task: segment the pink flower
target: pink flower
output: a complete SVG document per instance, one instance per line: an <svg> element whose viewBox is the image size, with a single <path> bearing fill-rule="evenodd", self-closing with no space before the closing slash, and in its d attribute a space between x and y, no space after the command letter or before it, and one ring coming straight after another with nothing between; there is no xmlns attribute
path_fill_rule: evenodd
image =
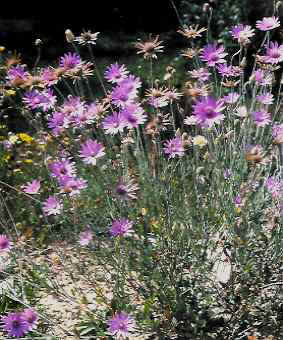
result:
<svg viewBox="0 0 283 340"><path fill-rule="evenodd" d="M270 193L271 193L273 198L277 198L281 196L283 187L283 182L273 177L269 177L265 182L265 186Z"/></svg>
<svg viewBox="0 0 283 340"><path fill-rule="evenodd" d="M80 156L86 164L96 165L97 159L105 155L104 149L105 151L105 149L103 145L94 140L89 139L83 144L82 145L80 152Z"/></svg>
<svg viewBox="0 0 283 340"><path fill-rule="evenodd" d="M253 121L254 119L255 123L258 127L267 125L268 124L271 122L270 115L271 114L265 111L257 111L252 113Z"/></svg>
<svg viewBox="0 0 283 340"><path fill-rule="evenodd" d="M254 31L255 30L250 27L252 26L240 24L238 25L233 27L231 33L232 37L237 40L238 40L239 44L246 44L250 42L249 38L255 35Z"/></svg>
<svg viewBox="0 0 283 340"><path fill-rule="evenodd" d="M127 337L129 334L131 330L132 332L135 326L135 322L134 319L130 317L130 316L123 312L121 312L116 314L112 317L112 319L107 322L109 327L108 330L111 334L112 336L116 336L118 338L123 337Z"/></svg>
<svg viewBox="0 0 283 340"><path fill-rule="evenodd" d="M38 315L37 314L33 309L29 308L26 308L21 314L22 317L27 321L29 326L29 330L36 328L38 319Z"/></svg>
<svg viewBox="0 0 283 340"><path fill-rule="evenodd" d="M227 95L223 97L224 102L229 104L233 104L236 103L240 96L238 93L232 92Z"/></svg>
<svg viewBox="0 0 283 340"><path fill-rule="evenodd" d="M273 94L270 93L266 93L261 95L256 96L256 100L261 103L265 105L271 105L273 102Z"/></svg>
<svg viewBox="0 0 283 340"><path fill-rule="evenodd" d="M43 211L44 211L46 215L55 215L60 214L63 206L62 205L57 199L55 196L49 196L47 200L43 203Z"/></svg>
<svg viewBox="0 0 283 340"><path fill-rule="evenodd" d="M113 64L111 64L106 70L104 74L105 78L108 82L114 83L118 83L122 80L126 78L128 73L130 72L126 69L125 65L120 65L117 63Z"/></svg>
<svg viewBox="0 0 283 340"><path fill-rule="evenodd" d="M102 123L102 126L105 131L105 134L109 134L113 135L119 132L122 132L124 128L123 120L120 113L113 112L113 114L109 116L105 117Z"/></svg>
<svg viewBox="0 0 283 340"><path fill-rule="evenodd" d="M123 122L123 126L129 128L127 129L137 128L139 124L140 125L144 123L146 121L147 117L144 113L144 111L139 105L135 104L131 104L129 105L128 105L120 112L122 121Z"/></svg>
<svg viewBox="0 0 283 340"><path fill-rule="evenodd" d="M116 236L130 236L134 231L132 228L133 222L130 221L124 218L121 219L113 221L112 226L110 230L111 235L115 237Z"/></svg>
<svg viewBox="0 0 283 340"><path fill-rule="evenodd" d="M93 234L91 230L90 229L86 229L85 231L80 233L80 236L79 241L80 245L85 246L89 244L89 243L93 238Z"/></svg>
<svg viewBox="0 0 283 340"><path fill-rule="evenodd" d="M40 188L40 181L36 180L31 181L33 182L28 182L27 184L23 186L23 190L25 193L32 194L37 194L39 192Z"/></svg>
<svg viewBox="0 0 283 340"><path fill-rule="evenodd" d="M283 61L283 45L281 45L279 46L277 42L270 42L270 43L269 47L267 44L266 49L266 55L264 56L263 57L265 63L277 64L278 63L282 61Z"/></svg>
<svg viewBox="0 0 283 340"><path fill-rule="evenodd" d="M203 50L203 51L200 57L202 59L200 60L206 61L208 66L214 67L215 65L220 63L224 63L225 61L224 57L228 54L224 52L224 48L223 46L219 46L218 48L217 44L208 44Z"/></svg>
<svg viewBox="0 0 283 340"><path fill-rule="evenodd" d="M71 197L80 194L80 193L81 190L87 187L87 181L81 178L70 177L66 175L58 178L59 179L59 183L61 187L61 193L68 193Z"/></svg>
<svg viewBox="0 0 283 340"><path fill-rule="evenodd" d="M207 81L209 79L210 73L207 68L201 68L191 71L189 71L190 74L192 78L194 78L204 82L205 81Z"/></svg>
<svg viewBox="0 0 283 340"><path fill-rule="evenodd" d="M260 21L259 19L256 23L256 27L261 30L264 31L266 31L271 30L280 26L280 22L278 17L273 16L271 17L265 17Z"/></svg>
<svg viewBox="0 0 283 340"><path fill-rule="evenodd" d="M11 242L7 237L6 235L0 235L0 252L5 251L9 251L11 247Z"/></svg>
<svg viewBox="0 0 283 340"><path fill-rule="evenodd" d="M182 138L178 136L166 142L165 143L164 153L169 154L169 158L173 158L176 156L180 156L180 157L184 155L185 150L183 146Z"/></svg>
<svg viewBox="0 0 283 340"><path fill-rule="evenodd" d="M196 103L193 107L194 111L193 110L193 115L195 116L197 123L204 127L211 127L214 123L218 123L222 120L224 119L224 115L220 113L225 109L225 107L222 100L217 100L212 97L204 97L204 98L197 102Z"/></svg>
<svg viewBox="0 0 283 340"><path fill-rule="evenodd" d="M23 317L21 313L9 313L7 317L2 317L3 328L8 334L10 336L18 338L22 337L27 333L29 332L30 328L29 324L28 323Z"/></svg>

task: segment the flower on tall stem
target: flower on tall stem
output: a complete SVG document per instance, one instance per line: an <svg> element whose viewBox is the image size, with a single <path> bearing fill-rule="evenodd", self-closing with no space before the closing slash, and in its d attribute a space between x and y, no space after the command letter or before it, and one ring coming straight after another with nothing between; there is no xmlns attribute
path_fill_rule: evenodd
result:
<svg viewBox="0 0 283 340"><path fill-rule="evenodd" d="M43 209L44 213L48 216L49 215L56 215L60 214L63 206L61 202L55 197L57 196L49 196L47 200L43 203Z"/></svg>
<svg viewBox="0 0 283 340"><path fill-rule="evenodd" d="M139 189L139 185L134 182L134 179L127 179L129 180L120 179L120 180L114 191L114 195L118 198L124 201L137 199L137 197L136 193Z"/></svg>
<svg viewBox="0 0 283 340"><path fill-rule="evenodd" d="M120 81L126 78L129 72L126 68L125 65L120 65L116 62L115 64L111 64L106 70L104 74L105 79L109 82L118 84Z"/></svg>
<svg viewBox="0 0 283 340"><path fill-rule="evenodd" d="M224 48L222 45L218 46L214 43L215 44L210 44L206 45L202 52L200 56L201 60L206 61L208 66L213 67L217 64L224 63L226 62L225 59L224 59L227 54L228 53L224 52Z"/></svg>
<svg viewBox="0 0 283 340"><path fill-rule="evenodd" d="M151 34L148 41L138 42L134 45L138 50L137 54L141 54L141 52L144 56L144 59L153 59L153 58L157 59L157 57L156 53L164 52L163 51L164 46L160 45L162 44L162 41L159 41L159 35L158 35L154 38L151 37Z"/></svg>
<svg viewBox="0 0 283 340"><path fill-rule="evenodd" d="M256 22L256 26L259 30L263 31L267 31L271 30L280 26L280 22L278 17L273 16L271 17L265 17L261 20L259 20Z"/></svg>
<svg viewBox="0 0 283 340"><path fill-rule="evenodd" d="M33 182L28 182L26 185L22 186L24 192L28 194L38 194L38 193L40 189L40 181L36 180L31 181Z"/></svg>
<svg viewBox="0 0 283 340"><path fill-rule="evenodd" d="M106 117L104 119L102 123L102 126L105 131L105 134L109 134L113 135L119 132L122 132L124 128L124 122L122 118L120 113L114 112L113 113L113 114Z"/></svg>
<svg viewBox="0 0 283 340"><path fill-rule="evenodd" d="M169 155L169 158L173 158L176 156L184 156L185 148L184 150L184 145L181 137L179 136L165 142L164 152Z"/></svg>
<svg viewBox="0 0 283 340"><path fill-rule="evenodd" d="M272 131L273 143L276 144L282 144L283 142L283 124L276 124L272 127Z"/></svg>
<svg viewBox="0 0 283 340"><path fill-rule="evenodd" d="M81 33L80 36L77 37L73 40L81 45L86 45L90 44L94 45L96 44L97 36L98 36L100 32L93 33L90 31L85 31Z"/></svg>
<svg viewBox="0 0 283 340"><path fill-rule="evenodd" d="M255 35L254 30L255 29L252 29L250 25L246 25L240 24L238 25L233 27L230 33L231 33L232 37L237 40L239 44L241 44L245 45L249 43L251 41L248 39Z"/></svg>
<svg viewBox="0 0 283 340"><path fill-rule="evenodd" d="M81 157L86 164L96 165L97 159L100 158L105 155L105 151L104 153L105 147L100 143L99 143L95 140L88 139L85 143L82 144L79 156Z"/></svg>
<svg viewBox="0 0 283 340"><path fill-rule="evenodd" d="M201 33L205 32L207 29L202 27L202 28L199 29L199 25L198 24L196 25L192 25L188 27L185 27L177 31L177 32L181 34L187 38L190 39L194 39L198 37L201 37Z"/></svg>
<svg viewBox="0 0 283 340"><path fill-rule="evenodd" d="M134 231L132 228L133 222L128 220L124 218L121 219L113 221L110 231L110 233L113 237L120 236L130 236Z"/></svg>
<svg viewBox="0 0 283 340"><path fill-rule="evenodd" d="M215 98L211 97L206 97L204 98L203 98L194 105L193 106L193 115L195 116L197 123L204 127L211 127L214 123L218 123L222 120L224 119L224 115L221 113L225 108L225 107L222 100L216 100Z"/></svg>
<svg viewBox="0 0 283 340"><path fill-rule="evenodd" d="M252 112L252 117L256 125L257 126L259 127L264 126L270 123L271 121L270 113L269 113L265 111L254 111L256 112Z"/></svg>
<svg viewBox="0 0 283 340"><path fill-rule="evenodd" d="M282 61L283 61L283 45L278 45L278 43L276 42L270 42L270 44L268 45L266 45L266 53L263 57L263 60L265 63L276 64Z"/></svg>

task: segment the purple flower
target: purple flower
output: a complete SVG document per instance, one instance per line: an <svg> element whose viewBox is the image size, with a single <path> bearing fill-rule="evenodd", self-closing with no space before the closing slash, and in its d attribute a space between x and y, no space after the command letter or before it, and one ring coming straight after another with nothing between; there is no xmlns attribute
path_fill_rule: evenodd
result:
<svg viewBox="0 0 283 340"><path fill-rule="evenodd" d="M236 207L240 207L241 206L243 202L242 203L242 199L240 195L237 195L234 199L233 201L236 206Z"/></svg>
<svg viewBox="0 0 283 340"><path fill-rule="evenodd" d="M132 228L133 222L130 221L126 219L123 218L118 220L113 221L112 226L110 230L111 235L115 237L116 236L127 236L131 235L134 231Z"/></svg>
<svg viewBox="0 0 283 340"><path fill-rule="evenodd" d="M141 83L139 78L135 78L135 77L131 75L126 78L121 80L118 85L113 90L111 94L112 102L116 105L120 107L124 107L127 105L131 104L133 101L137 96L137 91L140 86L141 88Z"/></svg>
<svg viewBox="0 0 283 340"><path fill-rule="evenodd" d="M63 68L65 70L69 70L74 69L74 68L82 63L82 61L79 55L78 54L69 52L69 53L64 54L64 56L60 58L59 66Z"/></svg>
<svg viewBox="0 0 283 340"><path fill-rule="evenodd" d="M123 109L120 112L121 117L124 127L128 127L128 129L136 128L139 126L138 125L142 124L146 121L147 117L148 116L144 115L144 111L139 105L135 104L130 104L132 105L128 105Z"/></svg>
<svg viewBox="0 0 283 340"><path fill-rule="evenodd" d="M30 328L29 324L28 323L25 318L20 314L22 313L9 313L8 316L2 318L2 322L4 323L3 328L6 332L7 331L9 336L15 337L19 338L24 336L25 334L29 332Z"/></svg>
<svg viewBox="0 0 283 340"><path fill-rule="evenodd" d="M113 135L119 132L122 132L124 128L124 121L122 118L120 113L113 112L113 114L104 118L102 125L103 129L105 130L105 134L109 134Z"/></svg>
<svg viewBox="0 0 283 340"><path fill-rule="evenodd" d="M227 178L231 177L232 173L230 169L225 169L223 174L224 178L225 179L229 179Z"/></svg>
<svg viewBox="0 0 283 340"><path fill-rule="evenodd" d="M260 21L259 19L256 23L256 27L261 30L264 31L266 31L271 30L280 26L280 22L278 17L273 16L271 17L265 17Z"/></svg>
<svg viewBox="0 0 283 340"><path fill-rule="evenodd" d="M252 112L252 117L255 122L255 123L258 127L267 125L268 124L271 122L270 115L271 114L265 111L255 111L257 112Z"/></svg>
<svg viewBox="0 0 283 340"><path fill-rule="evenodd" d="M273 198L279 198L281 195L283 187L283 182L273 177L269 177L265 182L265 186L270 193L271 193Z"/></svg>
<svg viewBox="0 0 283 340"><path fill-rule="evenodd" d="M47 200L43 203L43 210L46 215L55 215L60 214L63 206L62 205L57 199L55 196L49 196Z"/></svg>
<svg viewBox="0 0 283 340"><path fill-rule="evenodd" d="M113 336L117 336L117 338L122 337L127 337L132 330L133 332L134 326L135 328L135 323L134 319L125 313L123 312L119 312L121 313L116 313L112 318L112 319L107 322L109 327L108 330Z"/></svg>
<svg viewBox="0 0 283 340"><path fill-rule="evenodd" d="M272 135L274 140L272 141L276 144L280 144L283 143L283 124L275 124L272 128Z"/></svg>
<svg viewBox="0 0 283 340"><path fill-rule="evenodd" d="M232 92L227 95L223 97L224 102L229 104L233 104L236 103L240 96L238 93Z"/></svg>
<svg viewBox="0 0 283 340"><path fill-rule="evenodd" d="M23 98L23 102L25 103L27 107L31 109L35 109L42 108L44 112L48 111L50 109L54 108L54 106L56 102L56 96L53 95L53 91L50 89L40 92L37 90L33 90L26 93Z"/></svg>
<svg viewBox="0 0 283 340"><path fill-rule="evenodd" d="M15 86L23 84L28 78L31 75L26 71L25 70L25 66L21 65L16 65L18 66L11 67L8 71L7 76L8 80L13 84L11 85L15 85Z"/></svg>
<svg viewBox="0 0 283 340"><path fill-rule="evenodd" d="M46 86L50 86L55 84L57 83L59 79L54 69L48 67L43 69L42 68L41 77L41 78L43 82Z"/></svg>
<svg viewBox="0 0 283 340"><path fill-rule="evenodd" d="M122 80L126 78L127 78L127 74L129 73L124 65L120 65L117 63L113 64L111 64L106 70L104 74L105 78L108 82L114 83L118 83Z"/></svg>
<svg viewBox="0 0 283 340"><path fill-rule="evenodd" d="M193 113L195 116L198 124L205 127L211 127L214 123L218 123L222 120L224 119L224 115L220 113L226 108L223 105L223 101L221 100L217 100L212 97L204 97L194 105L193 106L194 110Z"/></svg>
<svg viewBox="0 0 283 340"><path fill-rule="evenodd" d="M273 102L273 94L270 93L266 93L261 95L256 96L257 101L265 105L271 105Z"/></svg>
<svg viewBox="0 0 283 340"><path fill-rule="evenodd" d="M183 156L184 154L185 148L184 150L182 139L182 138L178 136L166 142L165 143L164 153L169 154L169 158L173 158L176 156Z"/></svg>
<svg viewBox="0 0 283 340"><path fill-rule="evenodd" d="M7 237L6 235L0 235L0 252L5 251L9 251L11 247L11 242Z"/></svg>
<svg viewBox="0 0 283 340"><path fill-rule="evenodd" d="M31 181L33 182L28 182L27 184L23 186L23 190L25 193L32 194L37 194L39 192L40 188L40 181L36 180Z"/></svg>
<svg viewBox="0 0 283 340"><path fill-rule="evenodd" d="M75 175L76 173L76 171L75 164L68 159L61 159L63 160L59 161L52 162L48 164L48 168L51 172L53 177L55 177L59 178L62 176L67 176L71 177Z"/></svg>
<svg viewBox="0 0 283 340"><path fill-rule="evenodd" d="M85 246L89 244L89 243L93 238L93 234L91 230L90 229L86 229L85 231L80 233L80 236L79 241L80 245Z"/></svg>
<svg viewBox="0 0 283 340"><path fill-rule="evenodd" d="M272 84L272 74L269 72L264 72L263 70L259 69L253 73L253 74L255 81L258 85L263 85L261 86L270 85Z"/></svg>
<svg viewBox="0 0 283 340"><path fill-rule="evenodd" d="M21 314L21 315L27 322L29 326L29 330L36 328L38 319L38 315L37 314L33 309L29 308L26 308Z"/></svg>
<svg viewBox="0 0 283 340"><path fill-rule="evenodd" d="M204 82L208 80L210 75L210 73L207 68L199 68L199 69L191 71L189 71L190 74L192 78L199 79L197 80L202 81Z"/></svg>
<svg viewBox="0 0 283 340"><path fill-rule="evenodd" d="M61 176L59 179L59 183L61 187L61 193L68 193L71 197L77 195L78 193L79 195L81 190L87 187L87 181L81 178L70 177L66 175L65 176Z"/></svg>
<svg viewBox="0 0 283 340"><path fill-rule="evenodd" d="M67 126L66 121L66 117L64 113L62 112L56 112L49 118L48 123L48 128L52 129L52 132L54 136L58 136Z"/></svg>
<svg viewBox="0 0 283 340"><path fill-rule="evenodd" d="M242 69L236 66L228 65L225 63L217 65L217 70L221 75L223 77L234 77L238 76L242 73Z"/></svg>
<svg viewBox="0 0 283 340"><path fill-rule="evenodd" d="M282 61L283 61L283 45L281 45L279 46L277 42L270 42L270 44L266 46L266 54L263 58L265 63L277 64L278 63Z"/></svg>
<svg viewBox="0 0 283 340"><path fill-rule="evenodd" d="M217 46L217 44L208 44L203 50L203 51L200 57L201 59L202 60L207 62L208 66L214 67L216 64L220 63L224 63L225 61L224 57L228 54L224 52L224 47L222 46Z"/></svg>
<svg viewBox="0 0 283 340"><path fill-rule="evenodd" d="M104 149L105 150L104 146L100 143L97 143L97 141L89 139L83 144L82 145L80 152L80 156L86 164L96 165L96 163L97 159L105 155Z"/></svg>
<svg viewBox="0 0 283 340"><path fill-rule="evenodd" d="M238 25L233 27L231 33L232 37L237 40L238 40L239 44L246 44L250 42L249 38L255 35L254 31L255 30L250 27L252 26L240 24Z"/></svg>

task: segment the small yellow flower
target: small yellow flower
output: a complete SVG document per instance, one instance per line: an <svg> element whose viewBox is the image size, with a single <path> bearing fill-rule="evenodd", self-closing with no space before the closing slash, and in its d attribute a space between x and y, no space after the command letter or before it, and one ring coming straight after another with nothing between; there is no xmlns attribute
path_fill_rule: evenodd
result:
<svg viewBox="0 0 283 340"><path fill-rule="evenodd" d="M200 147L201 148L205 146L205 144L206 146L208 142L206 138L200 135L199 135L193 138L193 145L196 145Z"/></svg>
<svg viewBox="0 0 283 340"><path fill-rule="evenodd" d="M10 90L6 90L5 93L6 96L12 96L16 94L16 91L11 89Z"/></svg>
<svg viewBox="0 0 283 340"><path fill-rule="evenodd" d="M17 142L19 138L17 135L12 135L9 137L9 141L13 144Z"/></svg>
<svg viewBox="0 0 283 340"><path fill-rule="evenodd" d="M4 52L6 48L4 46L0 46L0 53Z"/></svg>
<svg viewBox="0 0 283 340"><path fill-rule="evenodd" d="M7 154L7 155L3 157L3 161L7 162L11 159L11 155L9 154Z"/></svg>
<svg viewBox="0 0 283 340"><path fill-rule="evenodd" d="M31 159L26 159L25 158L24 163L29 164L33 163L33 160Z"/></svg>
<svg viewBox="0 0 283 340"><path fill-rule="evenodd" d="M33 141L33 138L27 134L23 133L19 133L18 136L23 142L30 143Z"/></svg>

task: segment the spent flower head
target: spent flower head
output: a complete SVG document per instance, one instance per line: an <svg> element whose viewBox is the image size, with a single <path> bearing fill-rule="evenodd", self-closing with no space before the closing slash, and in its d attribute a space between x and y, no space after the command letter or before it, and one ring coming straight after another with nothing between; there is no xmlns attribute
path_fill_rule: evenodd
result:
<svg viewBox="0 0 283 340"><path fill-rule="evenodd" d="M148 40L147 41L139 42L135 43L135 46L138 50L137 54L142 54L144 55L144 59L150 59L154 58L157 59L157 53L163 52L163 50L164 46L160 45L162 44L162 41L159 41L159 35L158 35L154 38L150 37L152 36L150 35Z"/></svg>
<svg viewBox="0 0 283 340"><path fill-rule="evenodd" d="M90 44L94 45L96 44L97 36L98 36L100 32L93 33L90 31L85 31L81 33L80 36L77 37L73 40L81 45L85 45Z"/></svg>
<svg viewBox="0 0 283 340"><path fill-rule="evenodd" d="M137 199L136 193L139 189L139 185L134 182L134 179L129 179L127 180L121 179L118 184L114 191L114 195L120 199L125 201Z"/></svg>
<svg viewBox="0 0 283 340"><path fill-rule="evenodd" d="M196 25L192 25L188 27L185 27L177 31L177 32L181 34L187 38L190 39L194 39L198 37L201 37L201 33L205 32L208 29L204 28L200 28L199 30L199 26L198 24Z"/></svg>

